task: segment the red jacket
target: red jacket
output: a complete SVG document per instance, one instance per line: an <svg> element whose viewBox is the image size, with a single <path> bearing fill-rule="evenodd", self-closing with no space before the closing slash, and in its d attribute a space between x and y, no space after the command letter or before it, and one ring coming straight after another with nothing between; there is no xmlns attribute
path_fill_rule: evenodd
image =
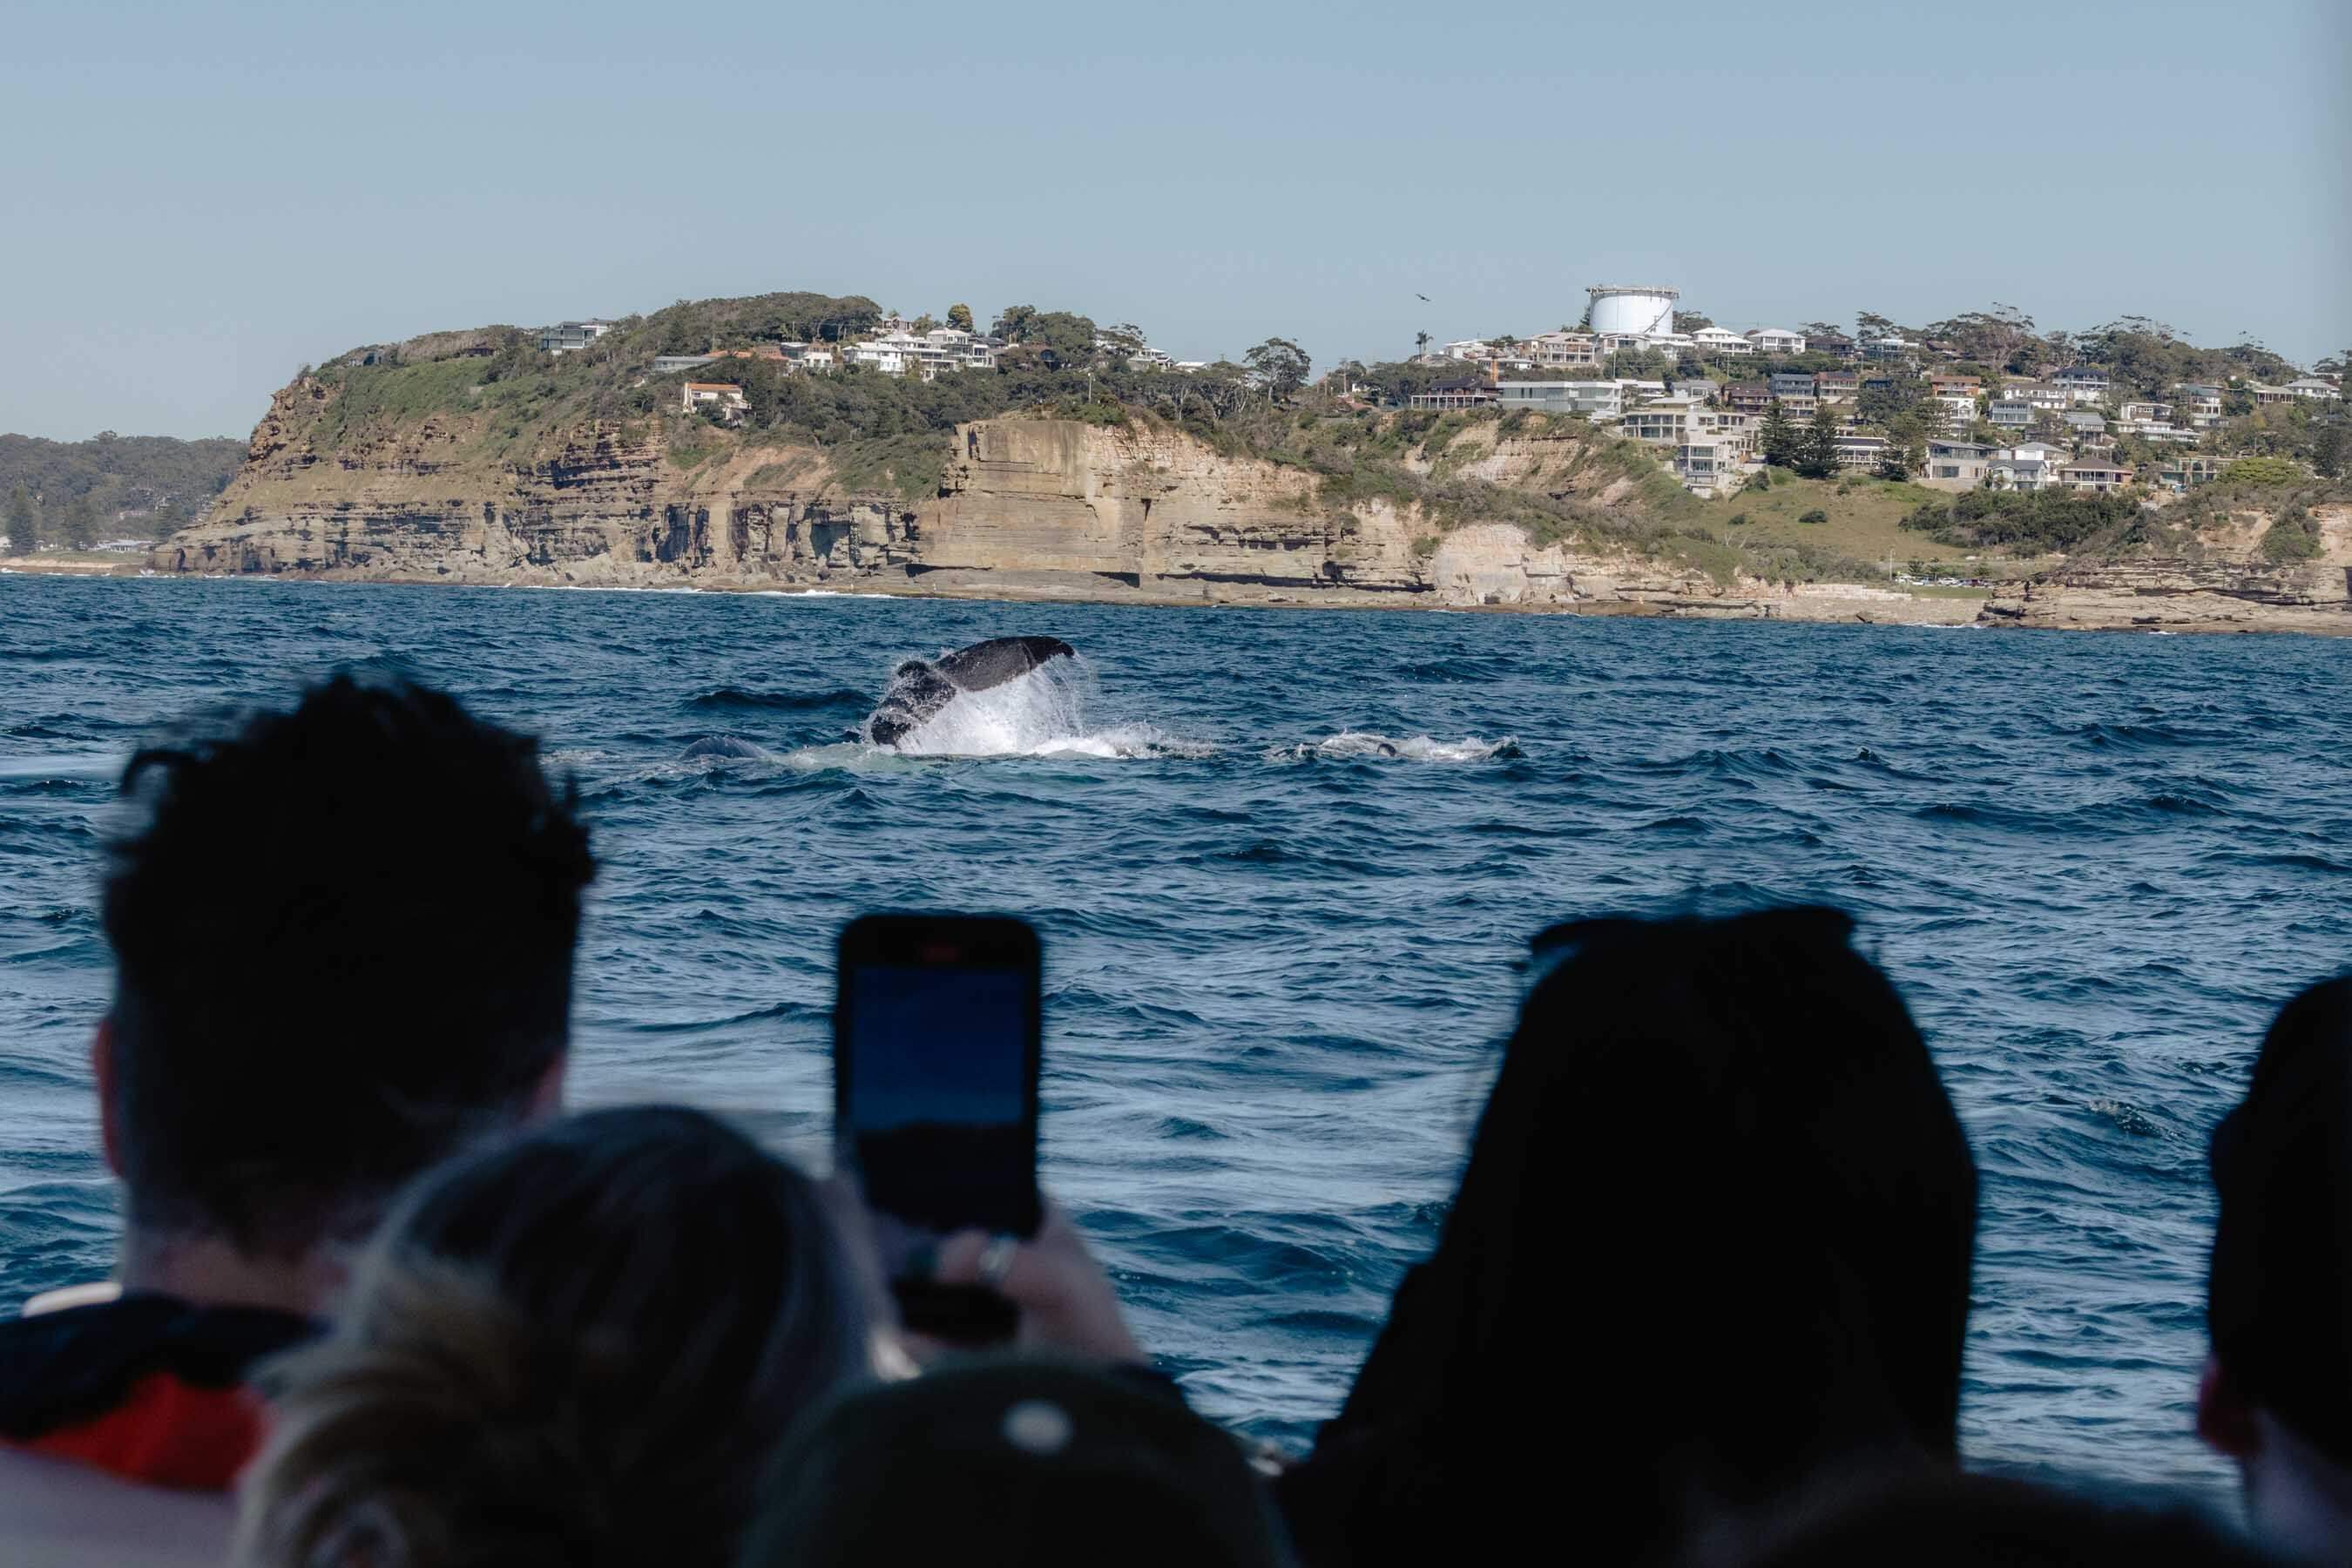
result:
<svg viewBox="0 0 2352 1568"><path fill-rule="evenodd" d="M307 1318L268 1309L202 1306L144 1293L0 1323L0 1445L54 1457L147 1485L225 1492L258 1447L263 1433L261 1408L245 1385L256 1363L313 1337L319 1326Z"/></svg>

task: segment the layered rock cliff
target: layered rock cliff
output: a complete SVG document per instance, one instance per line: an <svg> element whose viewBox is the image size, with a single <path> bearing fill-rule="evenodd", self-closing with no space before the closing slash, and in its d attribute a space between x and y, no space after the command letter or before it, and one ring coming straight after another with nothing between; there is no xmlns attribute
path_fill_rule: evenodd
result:
<svg viewBox="0 0 2352 1568"><path fill-rule="evenodd" d="M2150 549L2111 560L2074 563L1987 602L1982 617L1988 624L2051 628L2165 630L2202 632L2281 630L2352 634L2352 508L2316 508L2310 514L2321 542L2317 554L2307 560L2279 563L2265 557L2261 542L2276 519L2263 511L2238 512L2192 537L2181 547Z"/></svg>
<svg viewBox="0 0 2352 1568"><path fill-rule="evenodd" d="M254 434L245 464L207 517L158 548L159 571L486 584L742 588L818 585L865 591L1177 601L1470 605L1612 613L1907 622L2182 629L2352 629L2352 527L2342 510L2315 511L2323 545L2315 559L2276 566L2258 548L2267 517L2234 519L2178 550L2075 564L1983 603L1849 584L1774 584L1736 571L1709 573L1654 550L1565 539L1544 521L1564 504L1639 516L1642 486L1661 478L1576 427L1515 433L1492 421L1460 431L1433 458L1426 446L1405 452L1402 467L1454 487L1454 511L1439 521L1423 493L1362 493L1307 467L1226 454L1165 422L1145 416L1107 424L1012 415L957 426L946 453L922 444L920 493L910 500L888 469L845 478L838 450L665 419L570 420L523 445L496 438L494 414L446 412L355 423L331 417L339 386L307 376L279 393ZM1534 527L1514 520L1513 496L1554 503Z"/></svg>
<svg viewBox="0 0 2352 1568"><path fill-rule="evenodd" d="M209 516L157 550L159 570L494 584L743 587L802 584L921 592L990 592L1204 599L1623 607L1768 615L1791 595L1617 551L1534 544L1522 528L1485 523L1446 531L1390 499L1328 505L1315 472L1219 452L1170 426L1143 420L1114 426L1019 416L960 426L935 493L911 501L893 490L845 487L824 450L798 446L736 446L685 468L657 427L584 424L524 463L471 458L466 430L427 416L390 437L320 443L307 436L328 389L305 380L282 391L254 435L247 463ZM1495 439L1489 435L1472 453L1492 479L1576 489L1577 442ZM1585 488L1603 503L1623 489L1622 478L1599 474Z"/></svg>

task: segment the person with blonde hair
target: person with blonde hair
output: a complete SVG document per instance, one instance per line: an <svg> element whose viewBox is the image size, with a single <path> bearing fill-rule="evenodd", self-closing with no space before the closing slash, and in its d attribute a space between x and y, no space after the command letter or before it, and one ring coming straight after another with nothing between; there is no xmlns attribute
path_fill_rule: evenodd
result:
<svg viewBox="0 0 2352 1568"><path fill-rule="evenodd" d="M662 1563L680 1568L730 1562L757 1500L760 1476L788 1426L820 1397L872 1373L881 1288L851 1228L836 1223L824 1189L714 1118L680 1108L599 1110L552 1123L426 1176L369 1244L330 1334L267 1368L272 1434L243 1483L234 1562L245 1568L436 1568Z"/></svg>

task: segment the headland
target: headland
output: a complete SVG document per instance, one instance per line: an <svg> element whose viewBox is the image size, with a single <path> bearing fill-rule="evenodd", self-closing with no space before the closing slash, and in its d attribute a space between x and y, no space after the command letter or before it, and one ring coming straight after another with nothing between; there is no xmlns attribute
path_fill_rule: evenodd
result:
<svg viewBox="0 0 2352 1568"><path fill-rule="evenodd" d="M868 300L789 294L685 304L627 321L452 331L350 351L278 391L234 475L205 513L124 570L392 582L840 592L1134 603L1467 608L1682 616L2140 629L2352 631L2352 493L2306 462L2185 454L2128 467L2123 440L2080 457L2032 441L2000 450L1950 434L1960 398L2007 418L2008 397L1943 357L1855 359L1855 369L1774 369L1759 384L1722 344L1711 355L1566 331L1308 379L1305 354L1274 339L1237 364L1175 364L1127 330L1018 307L982 335L959 306L949 326L885 317ZM1838 358L1781 332L1765 363ZM1535 359L1608 353L1580 380ZM1666 368L1659 386L1599 372Z"/></svg>

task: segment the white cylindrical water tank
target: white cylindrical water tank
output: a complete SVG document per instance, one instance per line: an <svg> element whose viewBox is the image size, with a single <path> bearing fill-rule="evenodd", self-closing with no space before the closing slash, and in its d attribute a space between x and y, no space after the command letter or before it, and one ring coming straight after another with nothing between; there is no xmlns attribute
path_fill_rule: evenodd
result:
<svg viewBox="0 0 2352 1568"><path fill-rule="evenodd" d="M1587 289L1591 298L1590 330L1597 333L1644 335L1672 331L1675 303L1679 298L1679 290L1670 287L1599 285Z"/></svg>

